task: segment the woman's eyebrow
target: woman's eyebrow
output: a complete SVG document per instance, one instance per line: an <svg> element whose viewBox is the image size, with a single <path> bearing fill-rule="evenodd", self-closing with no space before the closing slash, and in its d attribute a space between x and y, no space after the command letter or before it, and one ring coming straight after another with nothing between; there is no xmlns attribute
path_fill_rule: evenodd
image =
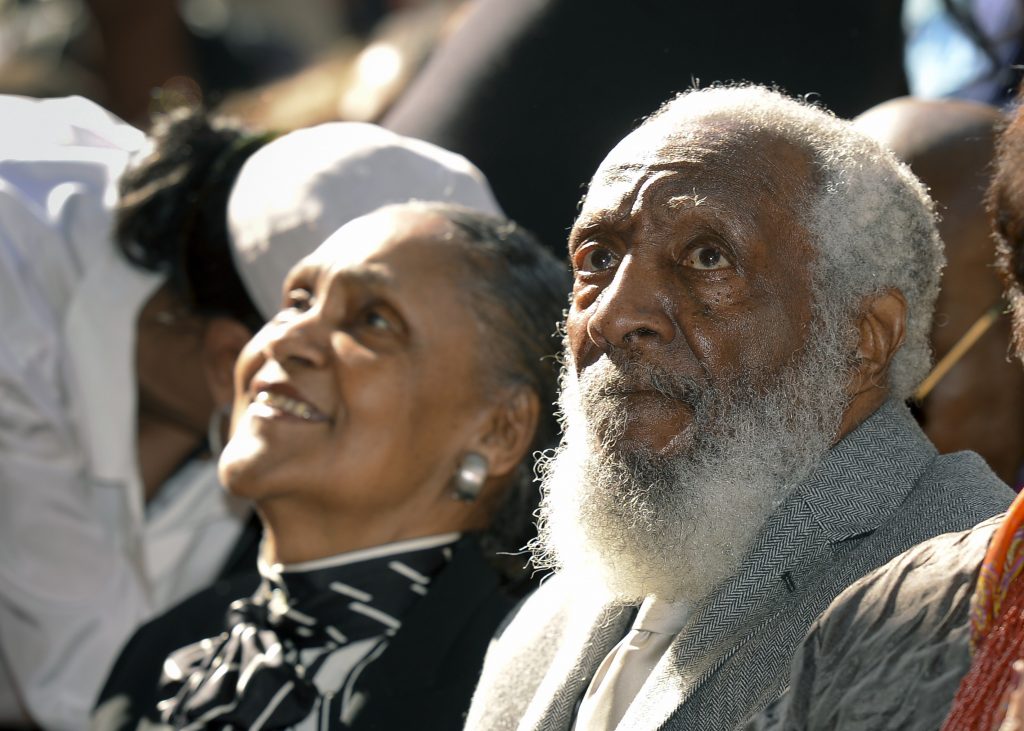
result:
<svg viewBox="0 0 1024 731"><path fill-rule="evenodd" d="M300 284L315 281L321 275L322 267L314 263L307 262L295 265L289 272L285 279L284 284L286 290L293 288Z"/></svg>
<svg viewBox="0 0 1024 731"><path fill-rule="evenodd" d="M337 270L332 278L333 284L340 284L349 286L356 285L377 290L384 289L394 289L395 285L394 277L387 267L377 264L365 264L354 267Z"/></svg>

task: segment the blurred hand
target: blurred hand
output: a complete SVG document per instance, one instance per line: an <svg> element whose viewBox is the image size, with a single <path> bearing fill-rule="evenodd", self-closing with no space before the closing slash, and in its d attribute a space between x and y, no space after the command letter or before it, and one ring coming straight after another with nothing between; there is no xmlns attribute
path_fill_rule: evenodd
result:
<svg viewBox="0 0 1024 731"><path fill-rule="evenodd" d="M995 731L1024 731L1024 660L1016 660L1013 665L1013 679L1007 695L1008 706L1005 718Z"/></svg>

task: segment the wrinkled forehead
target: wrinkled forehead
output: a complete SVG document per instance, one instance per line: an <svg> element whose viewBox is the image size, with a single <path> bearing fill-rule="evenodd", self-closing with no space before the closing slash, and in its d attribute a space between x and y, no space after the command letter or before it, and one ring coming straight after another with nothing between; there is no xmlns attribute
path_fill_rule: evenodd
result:
<svg viewBox="0 0 1024 731"><path fill-rule="evenodd" d="M710 118L684 122L656 120L636 130L621 141L607 156L593 177L582 208L584 213L605 210L612 210L636 203L644 188L654 179L660 180L662 186L692 188L681 192L702 196L701 187L742 191L747 199L768 201L795 210L801 206L811 189L813 170L809 152L799 144L768 131L750 128L725 120Z"/></svg>

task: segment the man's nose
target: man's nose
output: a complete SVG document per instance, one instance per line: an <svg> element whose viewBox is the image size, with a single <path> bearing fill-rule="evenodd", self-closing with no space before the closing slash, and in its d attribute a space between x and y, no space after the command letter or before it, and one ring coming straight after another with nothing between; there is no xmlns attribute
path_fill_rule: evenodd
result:
<svg viewBox="0 0 1024 731"><path fill-rule="evenodd" d="M627 260L621 264L611 284L599 295L587 324L588 338L605 353L612 347L629 349L670 343L675 337L675 322L670 310L671 299L666 291L665 284L656 271L634 260Z"/></svg>
<svg viewBox="0 0 1024 731"><path fill-rule="evenodd" d="M312 309L283 322L274 324L264 344L264 350L267 355L283 365L297 364L315 367L321 367L326 364L328 356L330 336L321 320Z"/></svg>

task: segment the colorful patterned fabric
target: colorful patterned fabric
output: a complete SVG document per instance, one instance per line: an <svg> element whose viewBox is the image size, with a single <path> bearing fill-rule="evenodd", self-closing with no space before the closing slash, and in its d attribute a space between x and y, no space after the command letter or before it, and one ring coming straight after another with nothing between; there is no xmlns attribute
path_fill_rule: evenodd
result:
<svg viewBox="0 0 1024 731"><path fill-rule="evenodd" d="M1024 559L1024 495L1017 497L989 545L971 601L971 648L973 656L971 667L958 688L952 709L943 726L943 731L988 731L999 726L1006 714L1007 696L1014 676L1012 663L1024 655L1024 581L1019 580Z"/></svg>
<svg viewBox="0 0 1024 731"><path fill-rule="evenodd" d="M1010 585L1019 575L1024 564L1024 496L1017 496L1003 523L994 536L982 565L971 606L971 650L975 653L989 633L995 620L999 616Z"/></svg>

